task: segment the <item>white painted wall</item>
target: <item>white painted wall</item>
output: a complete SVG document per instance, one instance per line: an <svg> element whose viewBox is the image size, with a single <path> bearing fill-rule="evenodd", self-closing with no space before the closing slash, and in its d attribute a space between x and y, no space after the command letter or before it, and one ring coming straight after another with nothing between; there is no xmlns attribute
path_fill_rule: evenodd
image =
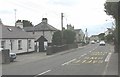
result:
<svg viewBox="0 0 120 77"><path fill-rule="evenodd" d="M13 45L12 51L11 48L11 44L10 39L0 39L0 48L1 46L1 42L2 40L5 41L5 49L9 49L11 51L9 52L18 53L29 52L34 51L34 39L31 39L31 49L27 49L28 47L28 43L27 45L28 41L27 43L28 39L12 39ZM18 50L18 40L22 40L22 50Z"/></svg>

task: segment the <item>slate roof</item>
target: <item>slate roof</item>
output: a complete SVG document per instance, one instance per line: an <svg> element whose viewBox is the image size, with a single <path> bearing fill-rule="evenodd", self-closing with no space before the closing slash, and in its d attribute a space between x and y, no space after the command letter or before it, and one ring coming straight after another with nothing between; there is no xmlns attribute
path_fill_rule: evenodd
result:
<svg viewBox="0 0 120 77"><path fill-rule="evenodd" d="M23 27L23 29L27 32L33 32L34 31L34 27Z"/></svg>
<svg viewBox="0 0 120 77"><path fill-rule="evenodd" d="M35 39L32 37L33 36L29 34L22 29L18 27L13 26L9 26L0 24L0 34L3 34L1 35L0 36L0 38L5 39L23 39L32 38Z"/></svg>
<svg viewBox="0 0 120 77"><path fill-rule="evenodd" d="M43 36L42 36L35 41L36 42L45 41L49 41Z"/></svg>
<svg viewBox="0 0 120 77"><path fill-rule="evenodd" d="M34 27L34 31L54 31L59 30L55 28L47 23L43 22L42 22L38 24Z"/></svg>
<svg viewBox="0 0 120 77"><path fill-rule="evenodd" d="M23 29L27 32L40 31L54 31L59 30L50 25L46 23L42 22L33 27L24 27Z"/></svg>

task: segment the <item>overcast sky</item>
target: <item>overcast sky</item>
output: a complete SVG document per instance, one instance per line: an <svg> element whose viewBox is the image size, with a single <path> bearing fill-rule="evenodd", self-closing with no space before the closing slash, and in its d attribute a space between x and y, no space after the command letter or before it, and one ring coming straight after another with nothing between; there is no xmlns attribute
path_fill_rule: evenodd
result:
<svg viewBox="0 0 120 77"><path fill-rule="evenodd" d="M15 20L15 13L14 9L16 9L16 19L24 20L28 20L32 22L34 26L35 25L36 25L41 22L41 21L43 17L47 17L48 19L48 23L58 29L61 29L61 13L64 13L64 26L66 29L66 24L70 24L74 25L75 29L82 29L83 31L87 28L88 29L88 33L89 35L94 34L100 33L105 31L107 27L111 27L110 23L111 21L111 17L107 15L106 14L104 11L104 4L106 0L0 0L0 17L2 20L3 24L14 26ZM108 23L110 24L105 24Z"/></svg>

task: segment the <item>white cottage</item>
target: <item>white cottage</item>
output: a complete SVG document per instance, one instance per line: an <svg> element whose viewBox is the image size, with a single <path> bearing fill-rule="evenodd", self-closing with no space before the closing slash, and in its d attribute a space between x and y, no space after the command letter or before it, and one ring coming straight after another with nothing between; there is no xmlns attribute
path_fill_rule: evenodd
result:
<svg viewBox="0 0 120 77"><path fill-rule="evenodd" d="M17 53L30 52L34 51L34 38L29 34L19 27L12 26L8 26L6 25L0 24L0 47L5 49L9 49L11 53L12 52Z"/></svg>

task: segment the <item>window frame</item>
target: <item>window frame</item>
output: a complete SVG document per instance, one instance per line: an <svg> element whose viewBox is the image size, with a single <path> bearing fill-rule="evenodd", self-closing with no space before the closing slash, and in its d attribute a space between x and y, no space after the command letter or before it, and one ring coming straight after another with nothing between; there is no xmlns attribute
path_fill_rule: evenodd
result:
<svg viewBox="0 0 120 77"><path fill-rule="evenodd" d="M18 50L22 50L22 40L18 40Z"/></svg>
<svg viewBox="0 0 120 77"><path fill-rule="evenodd" d="M31 46L31 40L28 40L28 49L29 49L33 48Z"/></svg>
<svg viewBox="0 0 120 77"><path fill-rule="evenodd" d="M1 48L5 49L5 47L6 41L1 41Z"/></svg>

